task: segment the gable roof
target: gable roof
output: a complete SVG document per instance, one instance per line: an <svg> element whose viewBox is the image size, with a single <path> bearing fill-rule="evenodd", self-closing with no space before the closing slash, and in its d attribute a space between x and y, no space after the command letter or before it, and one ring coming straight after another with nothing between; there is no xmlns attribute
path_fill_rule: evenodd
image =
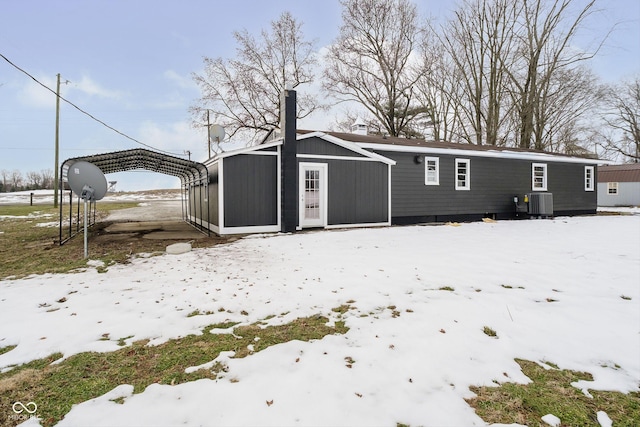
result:
<svg viewBox="0 0 640 427"><path fill-rule="evenodd" d="M633 164L612 165L602 166L598 168L598 182L640 182L640 163L631 163Z"/></svg>
<svg viewBox="0 0 640 427"><path fill-rule="evenodd" d="M362 156L366 157L391 165L396 165L395 161L379 154L362 148L359 145L347 140L335 136L329 133L316 131L317 132L299 131L298 132L297 140L299 140L317 137L331 143L335 144Z"/></svg>
<svg viewBox="0 0 640 427"><path fill-rule="evenodd" d="M609 163L609 162L591 158L575 157L560 154L520 148L445 142L439 141L426 141L422 139L412 139L396 137L371 135L364 135L342 132L323 132L325 134L346 142L351 142L362 148L369 150L418 153L451 154L452 149L458 155L465 155L483 157L497 157L543 161L554 161L574 163L592 164ZM308 130L297 130L302 135L315 132Z"/></svg>
<svg viewBox="0 0 640 427"><path fill-rule="evenodd" d="M204 164L211 164L216 162L219 160L224 158L242 154L249 154L270 148L279 146L283 144L283 139L278 139L268 142L264 142L260 144L228 151L225 151L217 154L213 157L207 160Z"/></svg>

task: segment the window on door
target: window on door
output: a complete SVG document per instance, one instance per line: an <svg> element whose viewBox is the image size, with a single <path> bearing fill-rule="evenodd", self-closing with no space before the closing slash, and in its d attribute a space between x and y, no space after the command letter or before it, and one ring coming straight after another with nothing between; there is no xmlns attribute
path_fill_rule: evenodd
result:
<svg viewBox="0 0 640 427"><path fill-rule="evenodd" d="M320 170L305 170L305 197L304 199L305 219L320 219Z"/></svg>

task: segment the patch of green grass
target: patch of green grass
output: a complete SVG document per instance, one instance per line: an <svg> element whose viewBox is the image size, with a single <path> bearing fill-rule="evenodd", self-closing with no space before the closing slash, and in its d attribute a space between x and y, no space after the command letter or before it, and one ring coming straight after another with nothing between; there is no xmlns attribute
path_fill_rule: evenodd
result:
<svg viewBox="0 0 640 427"><path fill-rule="evenodd" d="M632 300L632 298L628 296L622 295L621 294L621 298L624 300Z"/></svg>
<svg viewBox="0 0 640 427"><path fill-rule="evenodd" d="M209 330L228 326L221 324L207 326L201 335L191 335L156 346L149 346L147 340L135 342L131 345L114 352L102 353L90 352L74 355L55 365L50 364L63 355L57 354L16 367L10 371L0 374L0 408L10 408L14 401L32 401L37 403L39 416L43 426L51 426L63 418L73 405L99 396L122 384L134 385L134 393L140 393L149 385L155 383L173 385L205 378L215 379L226 367L219 365L211 369L203 369L187 374L184 369L193 366L198 366L213 360L223 351L235 351L235 358L242 358L271 346L293 340L308 341L322 338L330 334L343 334L348 331L343 322L336 322L334 327L326 326L328 319L320 315L298 319L288 324L263 328L255 324L236 327L233 334L210 334ZM246 347L253 344L253 353ZM0 425L9 421L0 419Z"/></svg>
<svg viewBox="0 0 640 427"><path fill-rule="evenodd" d="M636 426L640 417L640 392L626 394L608 391L589 391L594 398L589 398L570 383L581 380L592 381L593 377L589 373L555 369L545 369L534 362L516 359L524 374L533 381L527 384L504 383L498 387L473 387L469 388L478 396L467 401L484 421L490 424L496 423L507 424L516 423L531 426L545 426L540 417L550 413L560 418L563 426L598 426L596 415L598 411L604 411L612 420L614 426ZM555 366L548 362L544 362L550 366Z"/></svg>
<svg viewBox="0 0 640 427"><path fill-rule="evenodd" d="M10 345L12 346L0 347L0 355L7 353L17 347L15 346L17 345Z"/></svg>
<svg viewBox="0 0 640 427"><path fill-rule="evenodd" d="M484 326L483 331L487 336L492 337L497 337L497 335L496 331L491 328L487 326Z"/></svg>
<svg viewBox="0 0 640 427"><path fill-rule="evenodd" d="M197 309L187 314L187 317L193 317L201 315L210 315L215 313L211 311L201 311L198 309Z"/></svg>
<svg viewBox="0 0 640 427"><path fill-rule="evenodd" d="M50 205L22 206L0 205L0 216L12 216L17 218L0 218L0 229L3 233L0 248L0 280L12 277L21 278L32 274L63 273L86 268L86 259L84 259L84 241L81 233L60 247L59 242L59 227L37 227L37 223L59 222L59 209ZM165 252L166 246L176 241L155 240L133 237L125 241L119 240L97 239L111 223L104 221L110 211L137 206L138 202L98 202L96 209L96 224L89 228L89 257L94 260L102 260L105 266L95 268L99 272L105 272L111 265L129 262L132 255L140 253L160 254ZM227 240L214 236L210 236L193 242L193 247L208 247ZM64 206L65 223L63 231L63 239L68 237L68 206ZM81 208L80 216L84 215Z"/></svg>
<svg viewBox="0 0 640 427"><path fill-rule="evenodd" d="M132 338L133 336L134 335L130 335L130 336L119 338L117 344L118 346L122 347L126 345L126 340Z"/></svg>
<svg viewBox="0 0 640 427"><path fill-rule="evenodd" d="M440 287L439 290L445 291L449 291L453 292L455 289L453 287L449 286L442 286L444 287Z"/></svg>
<svg viewBox="0 0 640 427"><path fill-rule="evenodd" d="M332 311L340 314L344 314L345 313L351 308L349 304L343 304L339 306L332 309Z"/></svg>
<svg viewBox="0 0 640 427"><path fill-rule="evenodd" d="M239 324L239 322L224 322L220 323L212 325L208 328L209 330L218 329L228 329L233 327Z"/></svg>

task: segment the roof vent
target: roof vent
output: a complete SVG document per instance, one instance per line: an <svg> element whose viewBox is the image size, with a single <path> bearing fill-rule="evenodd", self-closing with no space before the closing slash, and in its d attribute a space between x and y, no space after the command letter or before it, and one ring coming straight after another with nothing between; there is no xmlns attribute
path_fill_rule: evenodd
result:
<svg viewBox="0 0 640 427"><path fill-rule="evenodd" d="M367 135L368 133L368 128L366 124L362 118L358 117L355 122L351 125L351 131L353 134L362 135Z"/></svg>

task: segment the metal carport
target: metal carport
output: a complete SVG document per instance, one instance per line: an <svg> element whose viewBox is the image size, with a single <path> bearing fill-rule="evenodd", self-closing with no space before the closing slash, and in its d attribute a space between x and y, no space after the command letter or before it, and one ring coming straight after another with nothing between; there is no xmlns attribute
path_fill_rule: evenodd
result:
<svg viewBox="0 0 640 427"><path fill-rule="evenodd" d="M69 169L75 162L84 161L94 164L105 174L135 170L147 170L177 177L181 179L182 211L184 220L202 229L203 207L203 200L193 204L189 203L189 196L190 186L196 184L208 186L208 170L204 164L165 154L145 149L132 149L121 151L71 158L64 161L60 168L59 196L60 218L59 241L61 245L75 235L80 229L79 218L76 222L75 234L73 230L73 197L71 197L69 213L69 233L63 240L63 197ZM190 215L192 209L200 208L200 215ZM200 217L200 224L189 219L192 217ZM95 223L95 213L92 219ZM208 202L206 208L208 212Z"/></svg>

